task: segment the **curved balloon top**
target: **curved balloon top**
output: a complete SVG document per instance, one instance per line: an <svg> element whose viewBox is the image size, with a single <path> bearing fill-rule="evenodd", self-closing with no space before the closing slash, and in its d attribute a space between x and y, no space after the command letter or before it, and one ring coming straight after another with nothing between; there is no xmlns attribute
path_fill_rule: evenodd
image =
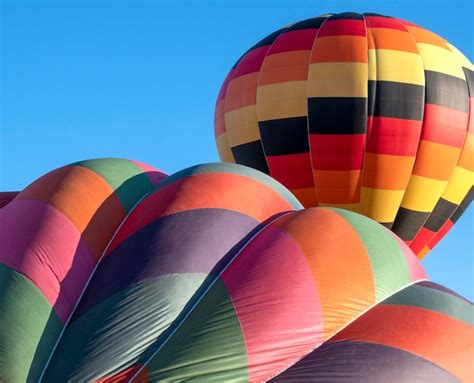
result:
<svg viewBox="0 0 474 383"><path fill-rule="evenodd" d="M466 378L466 361L472 353L472 304L438 287L426 285L427 276L413 252L396 235L367 217L337 208L303 208L296 198L277 181L248 167L232 164L205 164L186 169L171 176L142 164L122 159L102 159L76 163L51 172L31 184L0 210L0 379L7 381L118 381L153 382L195 380L210 382L237 381L261 382L273 379L301 381L301 365L311 379L323 370L307 368L308 357L318 366L334 359L333 369L343 363L349 375L378 360L379 376L396 368L401 381L414 382L413 368L424 368L434 377ZM375 360L368 351L347 362L347 356L357 347L378 352ZM323 377L337 380L339 372L324 371ZM331 351L335 346L344 351L335 358ZM396 360L382 358L384 354L398 356ZM438 344L435 355L428 345Z"/></svg>
<svg viewBox="0 0 474 383"><path fill-rule="evenodd" d="M414 24L395 18L374 14L341 13L307 19L276 31L253 46L239 59L227 76L218 96L215 112L215 137L221 161L241 163L265 172L288 187L305 206L334 206L361 213L385 225L402 238L421 259L447 232L473 199L474 144L473 109L474 77L472 64L463 54L439 36Z"/></svg>

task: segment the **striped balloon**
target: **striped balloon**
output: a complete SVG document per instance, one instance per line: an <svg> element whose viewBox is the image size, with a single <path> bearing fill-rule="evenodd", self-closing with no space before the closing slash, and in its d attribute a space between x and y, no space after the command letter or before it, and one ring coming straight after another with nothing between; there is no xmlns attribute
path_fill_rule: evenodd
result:
<svg viewBox="0 0 474 383"><path fill-rule="evenodd" d="M401 237L420 258L427 254L452 226L472 200L474 136L472 115L474 87L473 65L457 49L435 34L404 20L373 14L342 13L313 18L296 23L273 33L248 50L236 63L225 80L218 97L215 112L215 136L221 161L240 163L266 172L289 188L305 206L333 206L361 213L385 225Z"/></svg>

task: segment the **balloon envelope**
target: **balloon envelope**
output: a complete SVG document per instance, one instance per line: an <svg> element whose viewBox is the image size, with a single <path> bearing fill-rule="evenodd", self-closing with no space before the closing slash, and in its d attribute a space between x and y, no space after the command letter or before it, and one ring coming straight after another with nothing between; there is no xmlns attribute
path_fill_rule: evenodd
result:
<svg viewBox="0 0 474 383"><path fill-rule="evenodd" d="M305 206L334 206L361 213L387 226L408 243L420 259L446 234L472 200L474 135L472 111L474 88L473 65L457 49L440 37L418 26L400 19L373 14L342 13L303 20L274 32L249 49L236 63L225 80L218 97L215 112L215 137L221 160L243 164L266 172L289 188Z"/></svg>

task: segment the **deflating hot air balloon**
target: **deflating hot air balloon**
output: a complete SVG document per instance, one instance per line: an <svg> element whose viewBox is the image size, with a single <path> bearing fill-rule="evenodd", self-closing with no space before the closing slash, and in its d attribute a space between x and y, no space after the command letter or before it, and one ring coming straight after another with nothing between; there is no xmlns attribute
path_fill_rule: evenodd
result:
<svg viewBox="0 0 474 383"><path fill-rule="evenodd" d="M227 382L259 382L273 379L285 381L343 381L347 377L361 378L360 368L370 368L380 378L396 370L398 382L416 382L426 378L471 380L466 363L474 356L472 304L437 285L431 285L414 253L396 235L367 217L338 208L304 208L289 191L273 179L255 170L235 164L210 164L196 166L166 177L162 172L138 163L115 158L80 162L56 170L35 181L0 210L0 380L59 382L98 381L172 382L183 381Z"/></svg>
<svg viewBox="0 0 474 383"><path fill-rule="evenodd" d="M334 206L361 213L385 225L407 242L420 259L446 234L472 200L474 161L473 109L474 79L472 64L461 52L439 36L418 26L400 19L373 14L342 13L308 19L278 30L254 45L236 63L225 79L218 97L215 112L215 134L218 150L222 161L244 164L269 174L289 188L305 206Z"/></svg>

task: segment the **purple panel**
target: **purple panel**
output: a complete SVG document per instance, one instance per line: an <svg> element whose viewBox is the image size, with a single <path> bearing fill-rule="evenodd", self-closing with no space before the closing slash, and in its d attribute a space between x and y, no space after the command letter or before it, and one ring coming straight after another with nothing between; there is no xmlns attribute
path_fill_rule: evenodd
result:
<svg viewBox="0 0 474 383"><path fill-rule="evenodd" d="M102 260L78 308L76 315L80 315L104 299L115 293L145 280L176 273L210 273L227 253L253 229L259 224L255 219L234 211L219 209L197 209L177 213L172 215L163 217L141 229L123 242Z"/></svg>
<svg viewBox="0 0 474 383"><path fill-rule="evenodd" d="M457 382L457 379L445 370L429 361L406 351L382 345L359 342L328 342L308 355L297 363L271 380L271 382L283 382L288 383L295 382L322 382L326 383L337 382L366 383L395 382L399 383L438 382Z"/></svg>

